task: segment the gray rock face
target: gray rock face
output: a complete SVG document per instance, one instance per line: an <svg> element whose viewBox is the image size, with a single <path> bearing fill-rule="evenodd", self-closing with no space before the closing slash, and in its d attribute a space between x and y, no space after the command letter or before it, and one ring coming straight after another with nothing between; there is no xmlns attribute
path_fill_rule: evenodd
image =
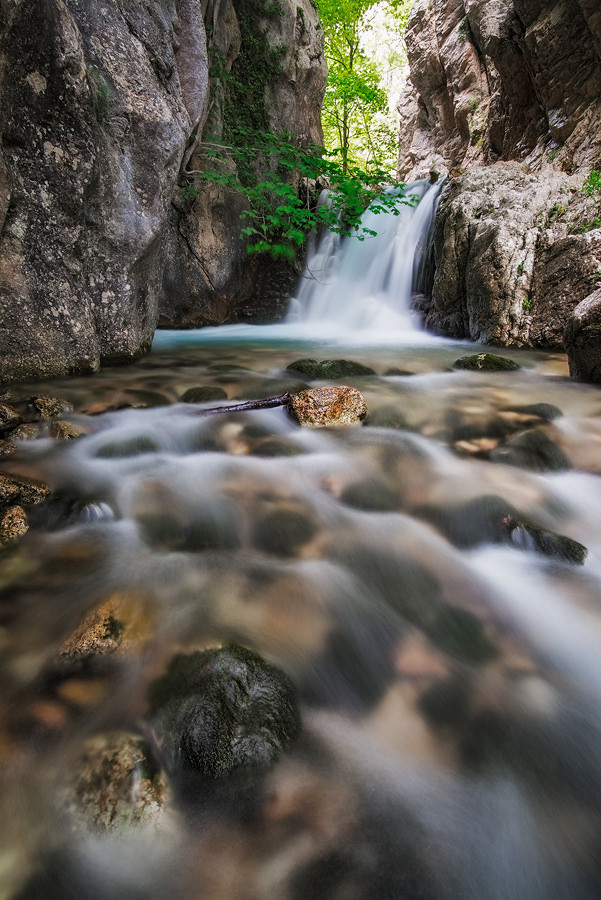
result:
<svg viewBox="0 0 601 900"><path fill-rule="evenodd" d="M431 301L423 302L424 321L430 329L455 337L502 345L534 346L561 349L565 324L575 308L591 291L591 285L601 269L601 230L581 231L594 212L594 201L587 200L579 190L583 179L548 170L539 174L524 172L522 165L510 162L476 168L451 181L444 192L438 212L434 251L436 270Z"/></svg>
<svg viewBox="0 0 601 900"><path fill-rule="evenodd" d="M601 383L601 290L596 290L577 305L566 325L564 339L571 375L583 381L597 383Z"/></svg>
<svg viewBox="0 0 601 900"><path fill-rule="evenodd" d="M285 0L270 12L251 0L209 0L205 17L210 34L213 69L210 104L183 173L182 185L192 181L196 173L216 165L206 154L207 147L223 141L227 146L232 115L231 99L228 95L232 81L247 80L261 72L265 87L262 96L244 99L244 104L255 103L255 109L243 111L250 126L262 130L271 129L275 135L286 131L302 144L322 142L320 114L327 74L323 50L323 37L316 10L309 0ZM240 216L246 207L242 195L225 186L195 181L195 201L186 203L176 195L169 226L167 261L160 300L161 327L193 327L247 319L260 320L277 312L283 298L288 298L302 270L293 264L248 256L240 231ZM263 30L272 60L268 66L259 58L248 60L249 47L258 47L252 27ZM242 119L242 111L234 110L234 118ZM235 163L229 160L230 171L235 173Z"/></svg>
<svg viewBox="0 0 601 900"><path fill-rule="evenodd" d="M115 0L0 0L3 39L0 54L2 153L0 160L0 336L1 378L11 379L97 369L101 360L125 360L136 356L149 346L158 316L158 293L164 264L161 243L167 213L188 137L202 113L206 98L207 76L206 40L199 5L193 0L149 0L145 4Z"/></svg>
<svg viewBox="0 0 601 900"><path fill-rule="evenodd" d="M407 39L411 78L398 106L401 114L400 172L403 177L420 177L433 168L442 171L501 160L525 160L537 166L549 155L567 171L596 164L601 150L601 111L597 100L601 91L601 12L593 0L561 0L551 3L541 0L416 0L409 21Z"/></svg>

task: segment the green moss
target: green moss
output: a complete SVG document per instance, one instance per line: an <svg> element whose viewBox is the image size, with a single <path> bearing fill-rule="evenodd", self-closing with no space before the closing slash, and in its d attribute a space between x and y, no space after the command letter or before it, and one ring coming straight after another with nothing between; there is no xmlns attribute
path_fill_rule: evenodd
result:
<svg viewBox="0 0 601 900"><path fill-rule="evenodd" d="M108 116L110 105L110 90L108 82L102 72L96 67L90 65L87 70L92 91L96 116L99 122L104 121Z"/></svg>

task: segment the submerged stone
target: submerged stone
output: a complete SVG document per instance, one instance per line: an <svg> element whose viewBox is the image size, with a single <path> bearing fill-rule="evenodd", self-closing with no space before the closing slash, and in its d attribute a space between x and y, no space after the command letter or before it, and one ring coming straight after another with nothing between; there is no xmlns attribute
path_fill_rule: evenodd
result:
<svg viewBox="0 0 601 900"><path fill-rule="evenodd" d="M367 412L367 405L363 396L358 390L345 386L316 389L310 389L291 396L288 408L291 415L301 425L317 427L330 426L340 426L356 424L364 418Z"/></svg>
<svg viewBox="0 0 601 900"><path fill-rule="evenodd" d="M481 353L457 359L453 364L453 368L457 369L481 371L491 372L496 371L510 371L520 369L520 365L510 359L487 353Z"/></svg>
<svg viewBox="0 0 601 900"><path fill-rule="evenodd" d="M375 375L376 374L374 370L358 362L344 359L328 359L324 360L308 359L302 359L294 362L287 366L287 370L297 372L299 372L309 378L337 379L343 377Z"/></svg>
<svg viewBox="0 0 601 900"><path fill-rule="evenodd" d="M533 429L519 434L511 438L503 445L491 451L490 458L494 461L539 472L564 470L572 468L569 460L553 440L543 431L539 429Z"/></svg>
<svg viewBox="0 0 601 900"><path fill-rule="evenodd" d="M437 613L433 620L426 628L428 634L436 645L451 655L472 663L482 663L492 658L497 654L497 650L486 634L484 625L480 619L474 614L458 607L444 606Z"/></svg>
<svg viewBox="0 0 601 900"><path fill-rule="evenodd" d="M294 556L300 548L315 536L317 530L316 522L301 510L284 508L275 510L264 515L257 520L253 532L253 542L256 547L264 552L281 556Z"/></svg>
<svg viewBox="0 0 601 900"><path fill-rule="evenodd" d="M149 453L155 453L159 448L155 441L147 436L141 435L122 441L117 441L105 444L98 449L96 455L99 458L122 458L133 457Z"/></svg>
<svg viewBox="0 0 601 900"><path fill-rule="evenodd" d="M161 751L172 774L193 772L211 781L221 781L237 773L259 774L268 770L300 732L300 719L295 688L288 676L253 652L240 646L231 645L186 655L181 653L173 658L166 673L151 686L152 725L161 744Z"/></svg>
<svg viewBox="0 0 601 900"><path fill-rule="evenodd" d="M179 402L186 403L203 403L227 399L227 393L222 388L215 386L200 386L190 388L179 398Z"/></svg>
<svg viewBox="0 0 601 900"><path fill-rule="evenodd" d="M404 430L408 428L408 424L406 416L402 409L396 404L386 404L370 411L363 425L370 427L388 428L398 430Z"/></svg>
<svg viewBox="0 0 601 900"><path fill-rule="evenodd" d="M341 502L348 506L366 511L381 512L391 512L398 511L400 505L398 496L385 482L373 479L349 484L343 491L340 497Z"/></svg>

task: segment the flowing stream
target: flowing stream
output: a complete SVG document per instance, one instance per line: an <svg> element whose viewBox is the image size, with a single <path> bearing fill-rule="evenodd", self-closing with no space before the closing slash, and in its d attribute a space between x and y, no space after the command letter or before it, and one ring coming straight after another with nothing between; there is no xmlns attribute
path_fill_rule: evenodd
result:
<svg viewBox="0 0 601 900"><path fill-rule="evenodd" d="M151 354L128 368L12 388L12 403L40 394L62 397L76 406L69 419L86 433L78 440L23 439L1 469L45 482L52 488L52 500L31 509L29 534L3 550L1 561L0 897L13 898L265 900L414 900L593 900L601 895L601 398L598 388L570 381L564 354L501 350L521 367L505 373L453 370L455 359L485 348L426 336L411 323L406 304L390 308L390 292L410 294L407 279L436 198L428 191L400 231L379 240L385 260L366 288L370 241L360 246L360 260L329 259L340 274L311 294L305 323L158 334ZM81 785L91 746L124 734L147 737L148 690L174 653L218 646L230 640L250 648L288 673L301 699L302 732L249 799L224 803L213 795L193 811L170 797L152 805L140 785L160 776L137 769L115 802L86 826L85 798L102 792L102 771ZM343 379L366 395L369 416L361 426L302 430L282 408L199 416L197 405L177 401L191 386L222 388L230 402L301 390L304 377L286 367L303 357L351 358L371 367L376 374ZM348 299L353 318L362 292L379 308L377 329L348 332L333 308ZM86 638L80 623L86 618L106 628ZM111 828L140 806L140 818L127 828ZM118 781L118 760L105 765Z"/></svg>

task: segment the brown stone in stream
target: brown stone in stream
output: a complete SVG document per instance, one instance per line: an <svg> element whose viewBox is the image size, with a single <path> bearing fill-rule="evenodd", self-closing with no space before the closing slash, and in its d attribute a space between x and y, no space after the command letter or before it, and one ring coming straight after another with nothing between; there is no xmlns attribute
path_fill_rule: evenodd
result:
<svg viewBox="0 0 601 900"><path fill-rule="evenodd" d="M11 506L3 512L0 518L0 543L5 543L26 533L29 527L25 512L21 506Z"/></svg>
<svg viewBox="0 0 601 900"><path fill-rule="evenodd" d="M364 397L357 389L345 386L340 386L306 390L291 396L288 407L291 415L301 425L316 427L333 426L342 426L356 424L364 418L367 412L367 407Z"/></svg>
<svg viewBox="0 0 601 900"><path fill-rule="evenodd" d="M74 408L70 402L58 398L46 396L35 396L30 398L30 409L37 415L44 420L48 420L66 413L73 412Z"/></svg>

